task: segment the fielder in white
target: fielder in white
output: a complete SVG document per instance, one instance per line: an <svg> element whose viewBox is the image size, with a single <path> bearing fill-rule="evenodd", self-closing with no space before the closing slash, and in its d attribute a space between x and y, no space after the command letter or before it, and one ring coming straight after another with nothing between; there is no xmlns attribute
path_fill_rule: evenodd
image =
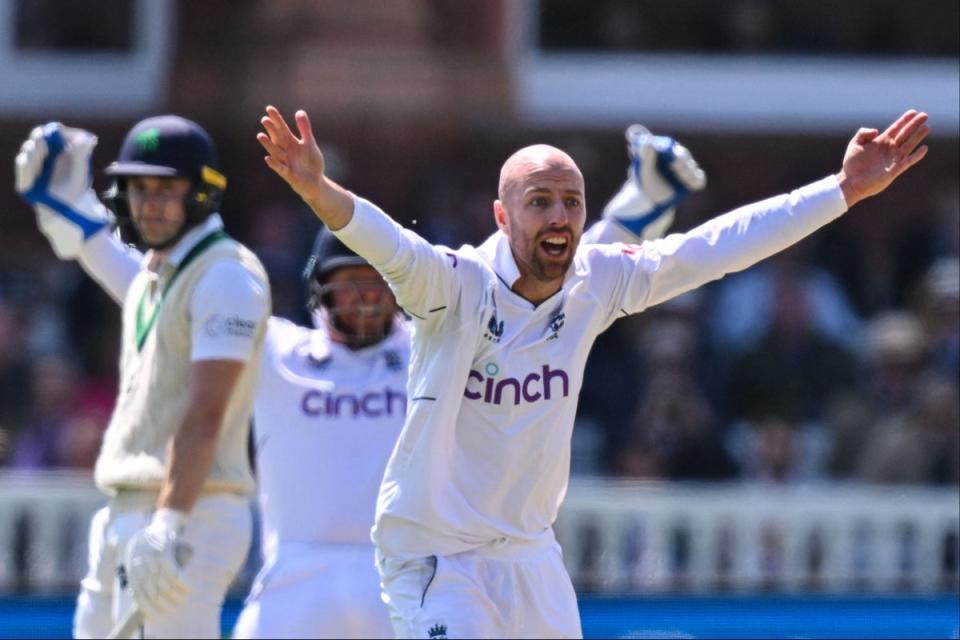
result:
<svg viewBox="0 0 960 640"><path fill-rule="evenodd" d="M160 116L141 121L127 134L117 160L106 169L115 182L107 198L118 218L129 220L147 254L130 253L110 232L111 216L91 188L90 157L97 140L91 133L53 123L34 129L16 159L16 190L35 208L39 225L60 258L75 258L124 307L119 396L94 470L96 484L111 497L108 506L96 513L90 528L89 571L83 580L74 620L74 636L99 639L120 631L146 638L220 638L220 612L225 593L247 556L251 535L249 500L254 484L247 456L249 421L270 302L269 281L253 253L226 235L218 211L225 184L212 140L197 124L176 116Z"/></svg>
<svg viewBox="0 0 960 640"><path fill-rule="evenodd" d="M910 110L884 130L860 129L849 144L839 172L789 193L726 213L688 232L636 245L580 244L586 214L584 180L574 161L561 150L541 144L519 150L504 163L493 211L499 231L478 248L437 248L324 176L324 161L304 111L296 112L297 137L274 107L268 107L258 139L267 152L266 162L346 245L368 260L385 277L400 304L414 319L407 418L381 484L374 531L384 595L397 637L580 637L576 598L551 528L566 489L569 473L570 437L586 357L595 337L620 316L638 312L726 274L743 269L799 241L865 198L879 193L926 155L927 115Z"/></svg>

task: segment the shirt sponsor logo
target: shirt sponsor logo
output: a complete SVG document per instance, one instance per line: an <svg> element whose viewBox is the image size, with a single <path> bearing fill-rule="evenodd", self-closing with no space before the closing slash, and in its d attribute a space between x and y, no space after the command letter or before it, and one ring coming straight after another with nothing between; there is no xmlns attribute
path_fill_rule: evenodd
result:
<svg viewBox="0 0 960 640"><path fill-rule="evenodd" d="M311 417L364 417L371 418L399 416L405 415L407 398L404 391L398 391L387 387L380 391L372 391L358 395L349 393L338 394L319 390L311 390L305 393L301 401L301 408L304 414Z"/></svg>
<svg viewBox="0 0 960 640"><path fill-rule="evenodd" d="M209 318L205 325L206 334L211 337L216 337L226 335L233 337L244 338L249 338L253 336L256 328L256 322L242 318L238 316L224 316L217 314Z"/></svg>
<svg viewBox="0 0 960 640"><path fill-rule="evenodd" d="M521 380L513 377L495 378L500 369L495 365L491 368L490 363L485 369L487 375L475 370L469 371L467 387L464 392L466 399L479 400L489 404L500 405L504 403L518 405L522 402L533 403L542 400L550 400L559 392L561 397L569 397L569 378L567 373L561 369L551 369L549 365L543 365L539 372L531 372Z"/></svg>

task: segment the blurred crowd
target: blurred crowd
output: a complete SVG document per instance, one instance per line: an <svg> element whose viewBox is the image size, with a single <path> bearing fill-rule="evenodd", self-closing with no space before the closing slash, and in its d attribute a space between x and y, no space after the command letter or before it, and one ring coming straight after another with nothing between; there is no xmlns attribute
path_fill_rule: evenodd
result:
<svg viewBox="0 0 960 640"><path fill-rule="evenodd" d="M955 178L944 180L924 202L930 210L885 234L863 217L844 228L820 234L767 261L617 323L598 340L588 363L573 444L572 473L652 480L799 483L850 481L957 486L960 482L960 206ZM27 264L0 262L0 468L91 468L115 398L119 335L118 308L75 265L59 262L48 252ZM291 199L262 202L248 212L238 235L259 254L272 277L274 313L307 325L300 275L317 225L298 204ZM467 174L443 165L411 188L417 216L397 216L434 242L455 245L462 241L478 242L491 231L490 194ZM677 230L689 228L679 216Z"/></svg>

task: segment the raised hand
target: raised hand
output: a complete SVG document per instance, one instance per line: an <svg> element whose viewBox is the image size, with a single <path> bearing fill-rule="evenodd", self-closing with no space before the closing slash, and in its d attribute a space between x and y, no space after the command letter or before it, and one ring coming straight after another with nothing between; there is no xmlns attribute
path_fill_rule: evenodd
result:
<svg viewBox="0 0 960 640"><path fill-rule="evenodd" d="M68 259L75 258L86 242L97 233L111 224L112 216L98 199L92 187L91 166L90 159L98 140L92 133L55 122L33 128L15 159L15 188L22 198L34 208L39 229L48 239L58 257Z"/></svg>
<svg viewBox="0 0 960 640"><path fill-rule="evenodd" d="M325 164L324 158L314 138L308 115L302 110L298 110L294 115L300 138L296 137L279 111L274 106L267 106L265 116L260 119L265 132L257 133L257 139L268 153L265 159L268 166L291 186L296 193L306 200L313 193L324 176Z"/></svg>
<svg viewBox="0 0 960 640"><path fill-rule="evenodd" d="M309 118L305 111L299 109L294 116L300 138L292 132L279 110L272 106L266 106L266 115L260 120L265 132L257 133L257 139L268 154L265 158L266 164L276 173L308 204L322 221L333 230L339 229L351 219L353 208L353 200L351 194L325 176L325 159L315 140Z"/></svg>
<svg viewBox="0 0 960 640"><path fill-rule="evenodd" d="M898 177L921 160L928 151L927 145L919 146L931 130L926 124L928 117L926 113L909 110L882 132L875 129L860 128L848 145L838 179L848 206L852 206L861 200L882 192Z"/></svg>
<svg viewBox="0 0 960 640"><path fill-rule="evenodd" d="M706 184L706 175L688 150L672 138L665 136L654 136L642 125L636 124L629 127L626 132L628 154L631 160L625 184L606 206L603 216L614 220L635 236L637 242L662 237L672 223L676 206L692 192L702 190Z"/></svg>

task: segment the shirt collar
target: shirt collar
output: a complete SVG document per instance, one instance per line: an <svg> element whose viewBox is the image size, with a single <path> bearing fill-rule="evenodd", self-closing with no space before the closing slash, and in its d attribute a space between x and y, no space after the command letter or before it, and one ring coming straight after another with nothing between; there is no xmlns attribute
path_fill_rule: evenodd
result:
<svg viewBox="0 0 960 640"><path fill-rule="evenodd" d="M224 228L223 221L219 214L213 213L204 222L188 231L176 244L160 268L160 272L176 268L193 248L204 238L209 234ZM141 264L145 266L149 264L155 252L151 250L146 253Z"/></svg>
<svg viewBox="0 0 960 640"><path fill-rule="evenodd" d="M499 230L492 235L478 248L478 252L491 267L501 280L512 288L515 283L520 279L521 274L515 260L507 236Z"/></svg>

